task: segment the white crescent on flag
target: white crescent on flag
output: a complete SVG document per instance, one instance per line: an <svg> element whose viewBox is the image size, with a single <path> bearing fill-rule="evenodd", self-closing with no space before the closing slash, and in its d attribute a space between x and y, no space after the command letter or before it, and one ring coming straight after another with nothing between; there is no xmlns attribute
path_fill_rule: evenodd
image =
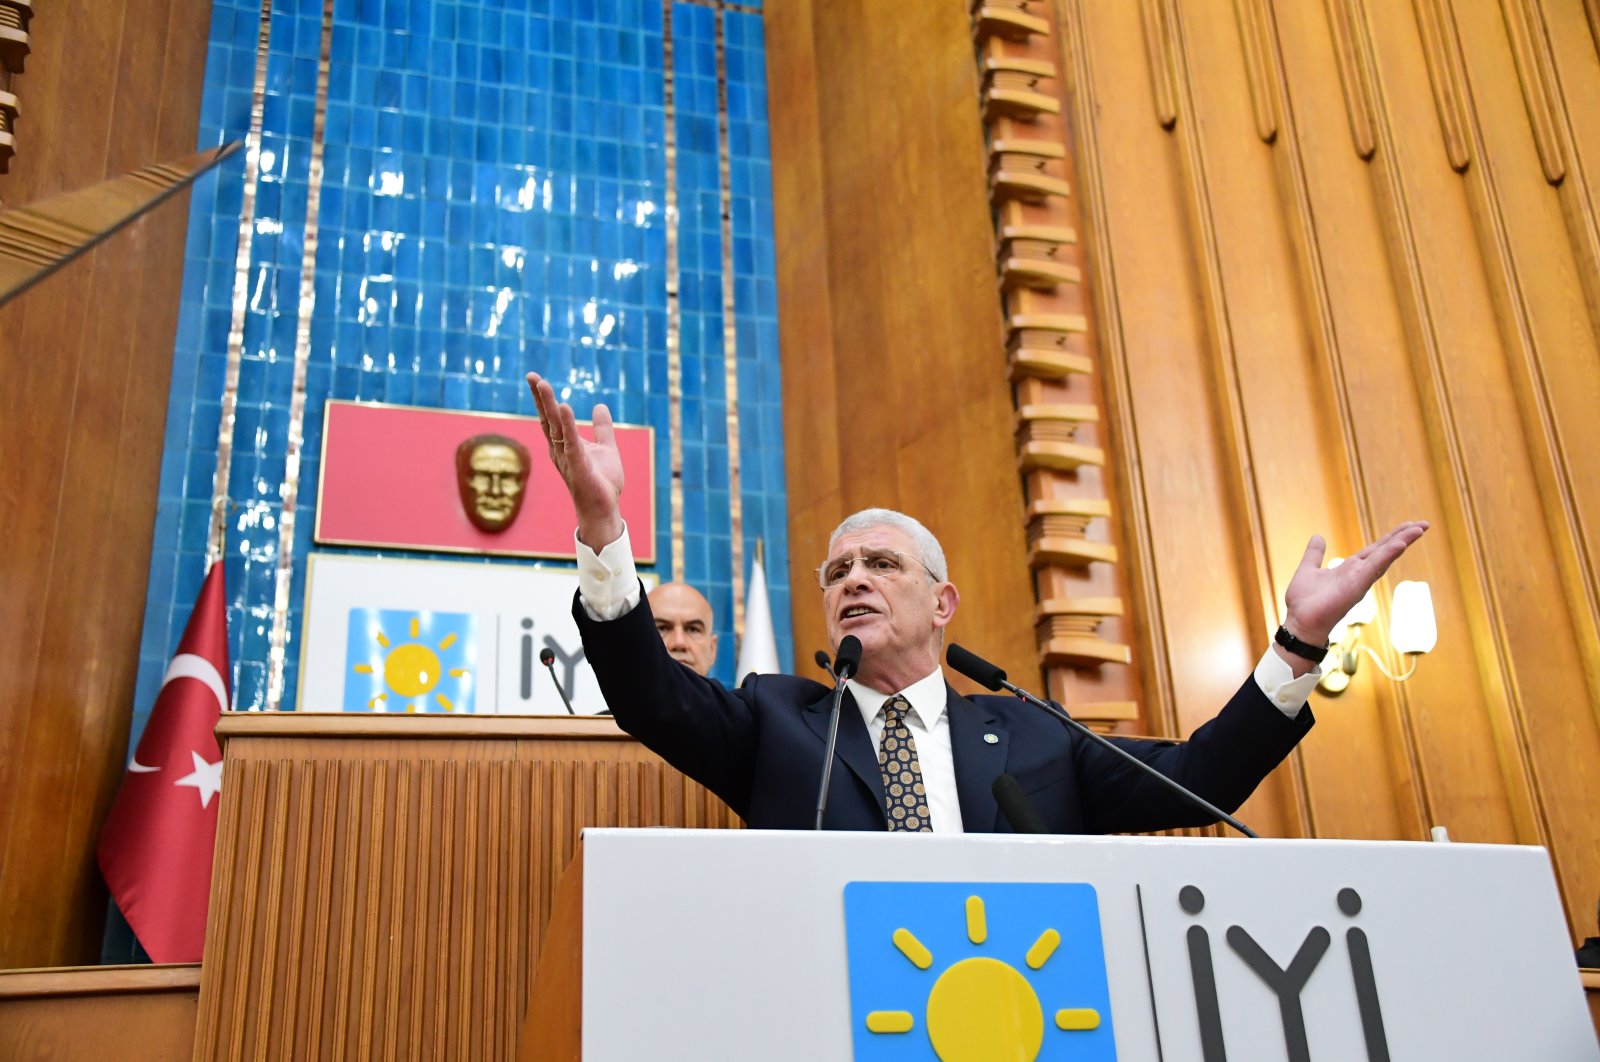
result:
<svg viewBox="0 0 1600 1062"><path fill-rule="evenodd" d="M214 695L221 711L228 711L228 694L221 675L209 660L196 654L178 654L172 660L164 676L162 688L179 678L192 678L201 681ZM160 771L161 767L141 764L134 757L127 768L130 773L148 773Z"/></svg>

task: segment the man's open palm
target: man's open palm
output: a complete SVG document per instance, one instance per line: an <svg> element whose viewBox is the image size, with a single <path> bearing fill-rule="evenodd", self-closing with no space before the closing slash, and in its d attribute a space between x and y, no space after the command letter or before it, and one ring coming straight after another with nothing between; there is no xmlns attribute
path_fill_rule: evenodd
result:
<svg viewBox="0 0 1600 1062"><path fill-rule="evenodd" d="M551 460L562 477L573 500L578 519L580 537L592 548L598 550L620 536L622 527L619 500L626 479L609 409L603 404L595 405L592 416L593 442L582 438L578 431L575 415L570 405L558 401L550 383L535 373L529 373L527 379L537 407Z"/></svg>
<svg viewBox="0 0 1600 1062"><path fill-rule="evenodd" d="M1411 521L1399 525L1387 534L1333 568L1321 567L1327 544L1321 535L1314 535L1285 591L1285 600L1288 616L1285 622L1294 635L1315 644L1323 644L1332 629L1366 593L1404 551L1425 533L1429 525L1424 521Z"/></svg>

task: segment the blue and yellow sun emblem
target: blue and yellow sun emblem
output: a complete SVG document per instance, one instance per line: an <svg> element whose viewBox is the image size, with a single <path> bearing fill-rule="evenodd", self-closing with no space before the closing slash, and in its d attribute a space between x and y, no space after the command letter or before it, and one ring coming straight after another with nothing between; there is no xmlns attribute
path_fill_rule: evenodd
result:
<svg viewBox="0 0 1600 1062"><path fill-rule="evenodd" d="M1115 1061L1116 1055L1096 893L1090 884L1042 884L851 882L845 888L846 929L855 1059L859 1062L936 1059L947 1062Z"/></svg>
<svg viewBox="0 0 1600 1062"><path fill-rule="evenodd" d="M476 663L476 620L472 614L431 611L385 610L357 608L349 612L347 651L349 669L344 690L343 711L473 712L473 673Z"/></svg>

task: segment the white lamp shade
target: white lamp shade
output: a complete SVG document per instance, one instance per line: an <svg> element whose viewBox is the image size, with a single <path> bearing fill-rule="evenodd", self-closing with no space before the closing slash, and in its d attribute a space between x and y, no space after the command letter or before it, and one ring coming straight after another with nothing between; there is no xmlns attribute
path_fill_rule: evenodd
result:
<svg viewBox="0 0 1600 1062"><path fill-rule="evenodd" d="M1425 581L1403 581L1397 585L1394 592L1391 617L1391 642L1396 651L1403 654L1426 653L1435 647L1437 640L1437 630L1430 589Z"/></svg>

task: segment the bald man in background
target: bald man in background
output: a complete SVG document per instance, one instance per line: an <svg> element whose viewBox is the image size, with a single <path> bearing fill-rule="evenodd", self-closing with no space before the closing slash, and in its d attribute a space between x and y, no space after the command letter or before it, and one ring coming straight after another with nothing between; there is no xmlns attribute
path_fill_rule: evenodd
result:
<svg viewBox="0 0 1600 1062"><path fill-rule="evenodd" d="M713 613L709 602L699 591L685 583L667 581L649 593L648 599L656 627L670 656L703 677L707 676L714 664L719 639L714 632Z"/></svg>

